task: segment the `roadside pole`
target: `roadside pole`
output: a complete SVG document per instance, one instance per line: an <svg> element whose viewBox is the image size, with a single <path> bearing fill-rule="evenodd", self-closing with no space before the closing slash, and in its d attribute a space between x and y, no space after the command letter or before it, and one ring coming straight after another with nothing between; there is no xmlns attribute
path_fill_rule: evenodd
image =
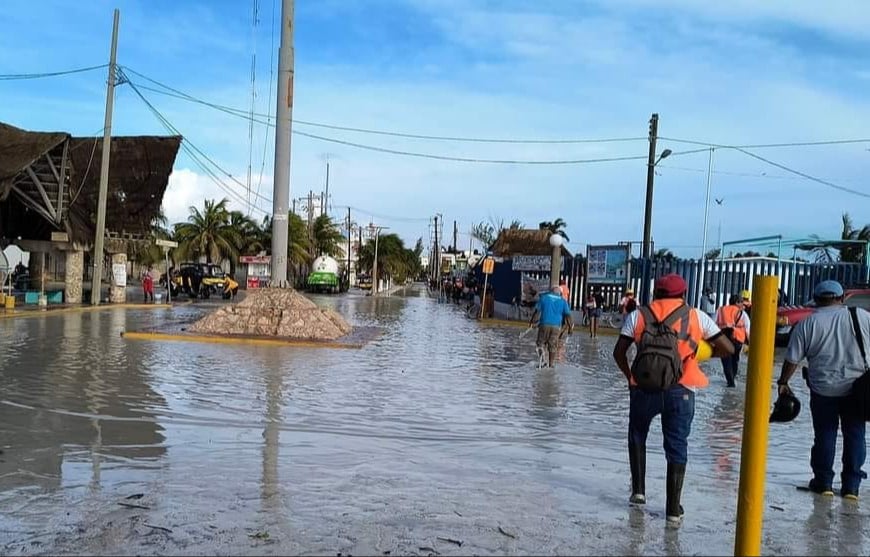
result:
<svg viewBox="0 0 870 557"><path fill-rule="evenodd" d="M159 239L155 240L155 245L162 247L164 251L166 268L167 303L171 303L171 282L172 278L169 271L169 253L170 249L178 247L178 243L174 241L168 240Z"/></svg>
<svg viewBox="0 0 870 557"><path fill-rule="evenodd" d="M482 268L485 278L484 288L481 297L481 306L480 319L484 318L486 296L488 285L488 278L492 273L494 269L494 260L490 257L486 257L483 262Z"/></svg>
<svg viewBox="0 0 870 557"><path fill-rule="evenodd" d="M748 365L741 456L740 478L738 496L737 521L734 551L735 556L761 556L762 527L764 508L764 492L772 378L773 374L774 346L779 276L756 276L753 281L752 302L752 326L750 336L750 351Z"/></svg>
<svg viewBox="0 0 870 557"><path fill-rule="evenodd" d="M103 142L102 146L101 165L93 258L94 264L94 272L92 280L91 305L99 305L100 301L103 269L106 209L109 172L112 118L113 112L114 90L116 78L116 61L119 19L119 10L115 8L108 77Z"/></svg>

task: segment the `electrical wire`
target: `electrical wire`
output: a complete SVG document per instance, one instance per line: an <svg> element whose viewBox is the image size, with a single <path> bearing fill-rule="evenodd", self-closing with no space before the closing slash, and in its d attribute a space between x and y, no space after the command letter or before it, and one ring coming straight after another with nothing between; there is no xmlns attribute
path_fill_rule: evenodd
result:
<svg viewBox="0 0 870 557"><path fill-rule="evenodd" d="M108 64L103 64L99 65L54 72L35 73L23 74L0 74L0 81L15 80L26 80L37 79L61 76L87 72L108 67Z"/></svg>
<svg viewBox="0 0 870 557"><path fill-rule="evenodd" d="M272 121L271 111L273 106L272 99L272 91L274 80L274 71L275 69L274 56L276 49L275 23L276 21L276 4L277 0L273 0L272 5L271 38L270 61L270 75L268 92L267 97L267 124L264 128L264 133L263 150L257 186L255 195L258 197L262 183L267 153L270 128L268 124Z"/></svg>
<svg viewBox="0 0 870 557"><path fill-rule="evenodd" d="M134 83L128 81L131 87L137 95L168 131L183 138L181 145L190 158L203 170L209 178L225 192L231 196L243 205L247 204L245 198L223 182L212 169L207 166L200 158L201 157L207 161L221 172L243 187L245 186L228 172L221 167L197 147L186 137L139 91ZM252 207L264 214L271 214L271 212L261 208L259 205L252 204Z"/></svg>
<svg viewBox="0 0 870 557"><path fill-rule="evenodd" d="M658 136L658 140L695 145L701 145L709 147L725 149L747 149L772 148L813 146L840 145L870 143L870 138L866 139L850 139L832 140L797 142L774 143L760 144L730 145L710 143L700 141Z"/></svg>
<svg viewBox="0 0 870 557"><path fill-rule="evenodd" d="M870 199L870 193L866 193L833 183L794 169L770 160L739 147L735 147L734 149L748 156L785 171L828 187Z"/></svg>

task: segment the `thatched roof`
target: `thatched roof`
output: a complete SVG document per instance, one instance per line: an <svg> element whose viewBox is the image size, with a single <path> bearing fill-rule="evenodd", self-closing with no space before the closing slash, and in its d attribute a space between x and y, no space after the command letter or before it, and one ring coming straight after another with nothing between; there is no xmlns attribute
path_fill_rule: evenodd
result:
<svg viewBox="0 0 870 557"><path fill-rule="evenodd" d="M112 137L106 220L106 230L119 233L145 234L150 230L151 222L159 213L163 198L182 138L178 136L161 137L157 136ZM70 206L70 219L75 237L82 233L86 239L94 236L102 151L102 138L72 138L70 147L72 202Z"/></svg>
<svg viewBox="0 0 870 557"><path fill-rule="evenodd" d="M510 257L514 255L551 255L552 251L549 241L551 234L549 230L527 229L504 229L500 234L491 248L494 256L501 257ZM563 244L562 251L563 256L572 256Z"/></svg>
<svg viewBox="0 0 870 557"><path fill-rule="evenodd" d="M62 132L29 132L0 122L0 183L12 178L40 157L60 144L70 136Z"/></svg>
<svg viewBox="0 0 870 557"><path fill-rule="evenodd" d="M107 204L106 231L124 235L143 235L149 233L152 221L159 213L163 198L182 138L178 136L133 136L112 138ZM29 165L65 141L69 141L69 205L63 213L65 222L73 240L87 244L94 239L102 150L102 138L74 138L63 132L48 133L27 131L0 123L0 186L6 181L13 179ZM27 239L45 239L54 226L30 214L25 215L11 196L0 207L3 223L3 233L10 237L21 236Z"/></svg>

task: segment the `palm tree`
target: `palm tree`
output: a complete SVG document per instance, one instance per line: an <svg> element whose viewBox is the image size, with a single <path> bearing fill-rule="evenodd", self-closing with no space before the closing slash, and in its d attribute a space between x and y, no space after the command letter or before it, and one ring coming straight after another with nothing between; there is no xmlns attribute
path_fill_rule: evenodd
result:
<svg viewBox="0 0 870 557"><path fill-rule="evenodd" d="M843 228L841 234L841 239L852 242L859 241L870 241L870 225L866 225L859 230L854 228L850 215L847 213L842 214L842 222ZM865 244L842 244L839 249L841 262L864 262Z"/></svg>
<svg viewBox="0 0 870 557"><path fill-rule="evenodd" d="M399 282L403 282L408 278L415 278L421 274L422 269L418 254L412 249L407 249L399 236L395 234L386 234L380 236L378 240L378 278L391 277ZM370 240L360 249L359 262L362 269L372 269L374 258L374 241Z"/></svg>
<svg viewBox="0 0 870 557"><path fill-rule="evenodd" d="M204 200L202 212L197 207L190 206L190 215L187 222L175 224L175 236L179 244L177 251L179 257L186 259L205 257L208 263L218 263L225 259L232 260L238 256L238 246L240 242L240 232L230 225L230 213L227 208L228 201L225 197L219 203L212 200Z"/></svg>
<svg viewBox="0 0 870 557"><path fill-rule="evenodd" d="M300 216L290 212L288 222L289 232L288 255L288 264L300 267L311 262L310 249L310 244L307 225Z"/></svg>
<svg viewBox="0 0 870 557"><path fill-rule="evenodd" d="M345 240L341 232L332 219L327 214L322 214L315 219L312 226L313 245L316 255L328 255L332 257L340 258L344 256L344 249L341 247Z"/></svg>
<svg viewBox="0 0 870 557"><path fill-rule="evenodd" d="M504 219L496 220L490 216L489 222L483 221L472 226L470 234L473 238L481 242L485 248L489 248L496 240L503 230L519 230L523 228L523 223L516 219L512 220L506 227Z"/></svg>
<svg viewBox="0 0 870 557"><path fill-rule="evenodd" d="M676 256L667 248L663 248L656 251L653 258L670 262L675 260Z"/></svg>
<svg viewBox="0 0 870 557"><path fill-rule="evenodd" d="M539 230L548 230L552 234L557 234L563 237L566 242L570 240L564 230L567 226L567 223L560 217L551 222L549 221L544 221L539 223Z"/></svg>
<svg viewBox="0 0 870 557"><path fill-rule="evenodd" d="M155 240L160 239L168 240L172 236L167 225L168 221L161 207L158 213L152 220L148 235L144 242L132 242L129 244L128 255L136 264L143 266L154 265L165 260L165 255L163 249L155 244Z"/></svg>

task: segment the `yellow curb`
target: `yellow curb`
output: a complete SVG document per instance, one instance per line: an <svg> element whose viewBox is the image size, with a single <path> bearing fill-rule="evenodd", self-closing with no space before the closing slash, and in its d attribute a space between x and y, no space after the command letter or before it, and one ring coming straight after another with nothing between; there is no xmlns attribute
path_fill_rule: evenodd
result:
<svg viewBox="0 0 870 557"><path fill-rule="evenodd" d="M0 319L7 319L31 317L44 317L62 314L81 313L117 309L171 309L176 304L102 304L98 306L87 306L50 309L16 310L0 312ZM193 302L187 302L179 305L186 305Z"/></svg>
<svg viewBox="0 0 870 557"><path fill-rule="evenodd" d="M360 349L364 345L359 343L355 344L327 341L322 342L298 340L229 336L225 337L204 335L164 333L154 332L124 332L120 335L125 339L136 340L196 342L218 344L242 344L268 346L300 347L311 348Z"/></svg>
<svg viewBox="0 0 870 557"><path fill-rule="evenodd" d="M505 326L519 328L524 328L528 327L528 322L524 321L488 318L486 319L478 320L479 324L490 326ZM618 336L621 330L607 327L599 327L598 332L600 334L611 336ZM588 326L575 326L575 332L584 331L589 332L590 330Z"/></svg>

